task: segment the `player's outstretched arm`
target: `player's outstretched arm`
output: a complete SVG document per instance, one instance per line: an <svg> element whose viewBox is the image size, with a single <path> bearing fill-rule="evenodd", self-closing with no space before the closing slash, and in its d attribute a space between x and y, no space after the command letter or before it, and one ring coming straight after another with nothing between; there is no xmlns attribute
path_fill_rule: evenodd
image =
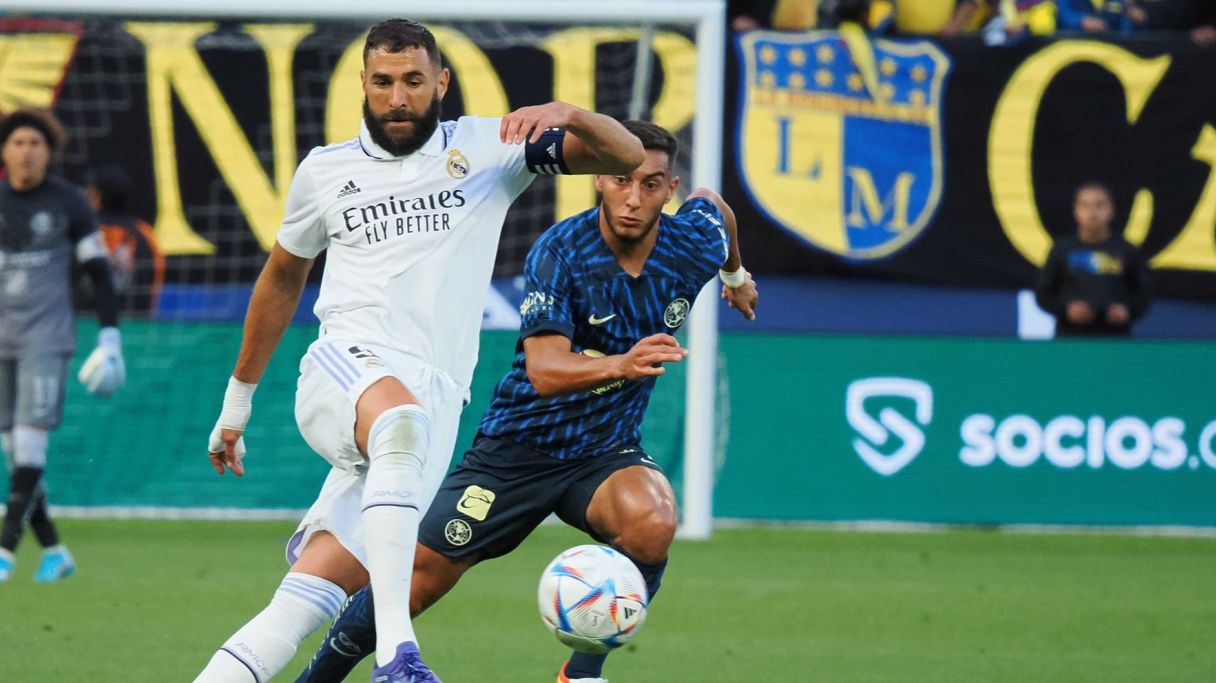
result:
<svg viewBox="0 0 1216 683"><path fill-rule="evenodd" d="M725 228L730 239L730 245L727 259L720 269L720 278L723 283L721 297L733 308L739 311L747 320L754 320L756 316L755 310L758 305L758 289L752 276L743 266L736 217L731 208L718 193L703 187L697 189L689 195L689 199L701 197L707 199L716 205L724 218Z"/></svg>
<svg viewBox="0 0 1216 683"><path fill-rule="evenodd" d="M551 102L547 104L521 108L503 117L500 127L500 136L503 142L514 144L538 141L547 128L563 128L566 132L562 145L565 164L571 174L585 174L628 175L644 162L645 152L640 141L613 118L561 102Z"/></svg>
<svg viewBox="0 0 1216 683"><path fill-rule="evenodd" d="M574 352L570 338L557 334L532 335L523 341L528 377L541 396L553 396L594 389L621 380L634 381L664 374L663 363L682 361L688 353L673 336L665 334L658 334L647 337L635 344L627 353L607 356L595 356Z"/></svg>
<svg viewBox="0 0 1216 683"><path fill-rule="evenodd" d="M91 394L99 396L111 395L125 384L125 364L122 353L121 336L117 327L119 303L114 287L103 240L99 232L93 231L77 243L75 253L81 269L91 279L94 295L94 302L100 326L97 346L88 356L78 372L78 379Z"/></svg>
<svg viewBox="0 0 1216 683"><path fill-rule="evenodd" d="M245 472L241 460L245 452L242 434L251 412L251 398L273 352L280 341L297 308L313 260L295 256L276 243L254 287L244 325L242 344L234 371L225 394L223 409L209 441L209 458L214 469L222 475L227 467L240 477Z"/></svg>

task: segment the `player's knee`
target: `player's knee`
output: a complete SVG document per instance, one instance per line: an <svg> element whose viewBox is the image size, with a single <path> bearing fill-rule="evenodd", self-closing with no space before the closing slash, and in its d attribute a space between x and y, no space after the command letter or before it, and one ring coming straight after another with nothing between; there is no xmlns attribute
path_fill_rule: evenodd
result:
<svg viewBox="0 0 1216 683"><path fill-rule="evenodd" d="M661 562L667 557L668 550L674 538L678 523L674 512L661 508L657 508L630 521L617 536L615 545L642 563L655 564Z"/></svg>
<svg viewBox="0 0 1216 683"><path fill-rule="evenodd" d="M418 405L408 404L386 409L373 423L368 436L368 455L372 461L387 457L401 466L417 470L420 475L424 466L429 442L430 421L425 411Z"/></svg>
<svg viewBox="0 0 1216 683"><path fill-rule="evenodd" d="M45 468L49 435L46 429L24 425L17 425L13 430L11 440L11 456L15 467Z"/></svg>

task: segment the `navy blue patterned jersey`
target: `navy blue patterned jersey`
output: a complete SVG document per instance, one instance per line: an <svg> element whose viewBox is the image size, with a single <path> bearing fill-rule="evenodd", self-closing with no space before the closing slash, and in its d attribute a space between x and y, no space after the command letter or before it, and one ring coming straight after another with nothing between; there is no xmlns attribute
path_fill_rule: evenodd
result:
<svg viewBox="0 0 1216 683"><path fill-rule="evenodd" d="M521 332L512 369L497 385L491 405L480 424L481 433L516 441L561 460L589 457L640 444L640 427L656 377L638 381L620 380L596 389L552 397L541 397L527 377L522 339L540 333L559 333L571 339L573 351L595 356L627 353L639 340L657 333L673 334L683 325L697 294L726 260L729 240L720 211L712 202L700 197L686 202L675 215L661 215L656 243L637 279L623 270L599 232L599 207L568 218L546 231L529 252L525 267L526 295L521 308Z"/></svg>

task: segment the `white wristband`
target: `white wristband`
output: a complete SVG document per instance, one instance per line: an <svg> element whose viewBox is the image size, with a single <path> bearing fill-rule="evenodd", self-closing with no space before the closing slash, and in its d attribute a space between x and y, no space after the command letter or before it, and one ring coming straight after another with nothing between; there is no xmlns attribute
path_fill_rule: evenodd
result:
<svg viewBox="0 0 1216 683"><path fill-rule="evenodd" d="M722 282L728 287L735 289L745 285L747 272L741 265L736 271L730 272L719 270L719 275Z"/></svg>
<svg viewBox="0 0 1216 683"><path fill-rule="evenodd" d="M244 383L231 376L224 397L222 411L217 423L218 427L243 431L250 417L252 397L258 385L254 383Z"/></svg>

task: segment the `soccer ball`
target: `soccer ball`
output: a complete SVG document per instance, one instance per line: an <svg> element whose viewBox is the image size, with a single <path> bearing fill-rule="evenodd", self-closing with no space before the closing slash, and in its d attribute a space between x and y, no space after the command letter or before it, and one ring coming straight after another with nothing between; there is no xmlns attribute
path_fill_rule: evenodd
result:
<svg viewBox="0 0 1216 683"><path fill-rule="evenodd" d="M644 622L649 598L643 577L630 559L612 548L595 545L580 545L562 552L543 570L538 589L538 602L543 621L560 642L577 651L591 653L606 653L622 645L635 635Z"/></svg>

